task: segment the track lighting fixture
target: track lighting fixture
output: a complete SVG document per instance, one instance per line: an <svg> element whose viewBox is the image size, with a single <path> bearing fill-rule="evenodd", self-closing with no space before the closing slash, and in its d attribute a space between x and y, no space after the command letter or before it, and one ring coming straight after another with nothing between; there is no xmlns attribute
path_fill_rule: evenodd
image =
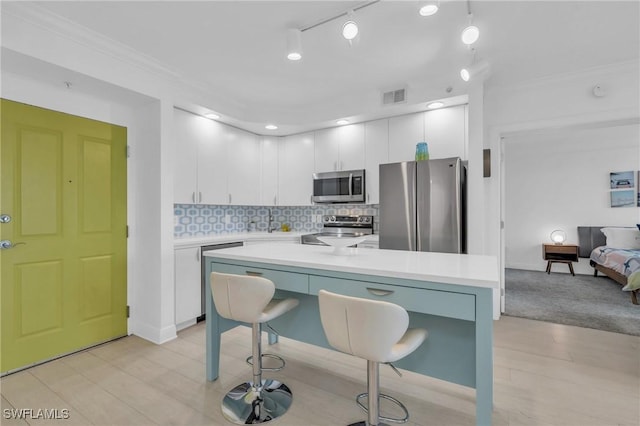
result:
<svg viewBox="0 0 640 426"><path fill-rule="evenodd" d="M356 38L358 34L359 29L357 24L355 20L354 13L352 10L347 13L347 20L344 24L342 30L342 34L344 38L350 42Z"/></svg>
<svg viewBox="0 0 640 426"><path fill-rule="evenodd" d="M467 45L470 45L474 43L478 40L479 36L479 28L473 25L469 25L462 31L461 38L463 43Z"/></svg>
<svg viewBox="0 0 640 426"><path fill-rule="evenodd" d="M488 74L489 70L489 63L485 60L481 60L473 63L468 67L464 68L460 71L460 75L462 79L466 82L472 79L480 77L484 77Z"/></svg>
<svg viewBox="0 0 640 426"><path fill-rule="evenodd" d="M299 61L302 57L302 52L301 31L298 29L289 29L287 33L287 58L292 61Z"/></svg>

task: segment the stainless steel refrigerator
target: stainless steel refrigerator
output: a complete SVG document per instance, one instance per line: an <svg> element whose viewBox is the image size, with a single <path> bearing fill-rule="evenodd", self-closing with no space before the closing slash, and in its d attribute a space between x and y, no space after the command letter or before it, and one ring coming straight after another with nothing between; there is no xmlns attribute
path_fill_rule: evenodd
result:
<svg viewBox="0 0 640 426"><path fill-rule="evenodd" d="M455 158L383 164L379 165L380 177L379 232L380 248L415 251L457 253L466 253L466 170L461 159Z"/></svg>

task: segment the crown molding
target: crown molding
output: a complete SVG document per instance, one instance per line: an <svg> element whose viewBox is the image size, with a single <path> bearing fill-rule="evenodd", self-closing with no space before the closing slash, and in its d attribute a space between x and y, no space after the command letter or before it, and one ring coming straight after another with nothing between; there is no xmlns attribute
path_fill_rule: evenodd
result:
<svg viewBox="0 0 640 426"><path fill-rule="evenodd" d="M599 78L604 74L617 74L627 72L633 72L637 73L640 66L640 60L634 59L610 64L602 65L584 69L568 72L549 75L511 84L497 85L487 85L487 90L494 91L505 91L533 89L540 87L546 86L552 83L569 82L576 80L576 78L582 78L591 76L595 78Z"/></svg>
<svg viewBox="0 0 640 426"><path fill-rule="evenodd" d="M0 13L10 19L18 19L51 33L82 45L117 60L152 74L171 81L180 81L181 75L154 58L138 51L128 46L54 13L42 7L30 2L3 2Z"/></svg>

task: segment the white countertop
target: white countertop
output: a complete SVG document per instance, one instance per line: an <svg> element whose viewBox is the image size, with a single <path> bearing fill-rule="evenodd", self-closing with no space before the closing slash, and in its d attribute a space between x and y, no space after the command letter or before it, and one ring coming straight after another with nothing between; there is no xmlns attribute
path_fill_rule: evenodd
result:
<svg viewBox="0 0 640 426"><path fill-rule="evenodd" d="M223 234L215 234L204 236L176 239L174 241L174 248L180 248L199 247L205 245L221 243L243 241L241 242L252 241L277 241L284 242L288 241L300 243L300 237L312 232L285 232L277 231L272 233L262 232L251 232ZM368 237L366 241L377 242L379 238L378 234L373 234Z"/></svg>
<svg viewBox="0 0 640 426"><path fill-rule="evenodd" d="M310 232L286 232L276 231L271 233L263 232L250 232L240 233L218 234L188 238L174 239L174 248L197 247L210 244L243 241L289 241L300 242L300 236Z"/></svg>
<svg viewBox="0 0 640 426"><path fill-rule="evenodd" d="M324 246L266 243L233 248L204 252L205 256L234 260L248 261L273 264L390 277L412 279L452 284L458 284L495 289L499 288L498 259L493 256L401 251L397 250L376 250L360 248L348 249L349 255L335 255L332 247Z"/></svg>

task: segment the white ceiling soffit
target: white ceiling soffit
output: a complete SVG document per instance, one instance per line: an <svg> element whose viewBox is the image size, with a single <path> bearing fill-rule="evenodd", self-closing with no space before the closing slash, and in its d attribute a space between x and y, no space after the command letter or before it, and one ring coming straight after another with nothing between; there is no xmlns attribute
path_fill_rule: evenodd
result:
<svg viewBox="0 0 640 426"><path fill-rule="evenodd" d="M367 120L423 108L428 101L465 95L468 86L459 77L459 70L473 58L469 50L460 40L460 32L468 24L467 1L441 1L440 12L430 17L419 16L417 1L382 1L357 11L354 16L360 27L360 39L351 47L341 36L342 17L302 32L303 60L293 61L286 60L286 33L288 28L303 28L367 2L339 1L165 1L161 2L93 1L49 1L35 3L40 7L125 45L156 61L195 86L206 88L201 107L213 109L223 116L221 120L263 134L266 122L279 124L280 135L327 126L339 119ZM486 59L492 65L488 85L511 85L537 78L638 59L640 50L640 7L637 1L478 1L470 2L474 23L482 31L476 46L476 58ZM382 104L382 92L407 88L407 104L386 106ZM222 100L234 99L233 104Z"/></svg>

